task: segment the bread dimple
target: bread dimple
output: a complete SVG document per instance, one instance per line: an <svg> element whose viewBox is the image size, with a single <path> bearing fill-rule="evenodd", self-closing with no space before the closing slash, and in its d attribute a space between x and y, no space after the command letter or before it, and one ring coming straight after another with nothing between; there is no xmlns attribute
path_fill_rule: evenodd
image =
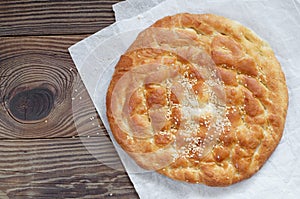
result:
<svg viewBox="0 0 300 199"><path fill-rule="evenodd" d="M259 170L272 153L278 144L282 135L287 110L288 94L284 76L281 67L269 45L258 37L255 33L238 23L229 19L211 14L193 14L183 13L161 19L140 34L118 63L107 93L107 114L113 134L117 141L137 162L143 168L156 170L160 173L174 179L194 183L202 183L211 186L227 186L250 177ZM201 152L197 147L203 147L204 138L214 118L208 111L206 117L198 116L196 111L189 112L191 116L198 124L185 123L183 110L180 106L186 96L170 89L166 82L179 74L186 77L191 85L190 95L195 96L200 108L204 109L209 102L211 97L206 91L210 86L205 75L205 70L200 72L193 67L193 62L202 65L210 65L212 60L215 64L217 77L223 81L222 86L217 87L225 90L218 95L218 88L213 89L216 95L225 106L225 116L230 124L225 126L212 147L203 155L196 155ZM165 153L173 153L173 145L187 144L178 140L181 124L191 124L191 130L196 139L188 136L183 138L191 141L188 152L180 155L174 156ZM142 66L147 66L142 70L137 69L139 75L132 75L133 81L139 81L144 78L144 83L138 85L138 90L131 92L130 87L136 84L124 83L123 87L118 84L128 71L133 71ZM129 132L117 124L127 115L129 123L122 124L142 127L137 133ZM121 98L125 98L130 91L128 102L130 109L122 110L122 105L111 105L115 102L126 104ZM155 64L164 66L161 71L150 72ZM120 90L121 96L113 96L116 88ZM155 36L151 36L156 27L158 32ZM116 108L121 117L115 114ZM142 156L143 152L150 155Z"/></svg>

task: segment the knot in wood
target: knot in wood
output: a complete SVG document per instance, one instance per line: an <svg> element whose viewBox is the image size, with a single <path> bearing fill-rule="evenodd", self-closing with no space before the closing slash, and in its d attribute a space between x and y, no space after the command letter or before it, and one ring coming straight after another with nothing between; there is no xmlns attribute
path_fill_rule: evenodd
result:
<svg viewBox="0 0 300 199"><path fill-rule="evenodd" d="M54 96L52 92L48 89L46 88L32 88L34 89L26 90L15 93L15 95L11 97L8 103L8 107L9 111L14 118L19 121L24 122L32 122L40 120L48 116L54 106Z"/></svg>

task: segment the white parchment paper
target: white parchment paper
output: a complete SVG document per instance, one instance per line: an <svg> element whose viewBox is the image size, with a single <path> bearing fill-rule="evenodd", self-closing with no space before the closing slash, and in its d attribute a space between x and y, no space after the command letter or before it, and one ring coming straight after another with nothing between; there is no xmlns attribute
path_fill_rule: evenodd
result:
<svg viewBox="0 0 300 199"><path fill-rule="evenodd" d="M114 144L140 198L171 198L270 198L297 198L300 194L300 159L298 155L300 148L300 124L300 64L300 17L300 0L200 0L165 0L150 0L146 5L137 0L129 0L115 5L114 9L118 22L100 31L69 48L71 56L103 122L111 135L105 112L105 99L106 89L114 69L114 65L118 60L120 55L124 53L140 31L149 26L157 20L165 16L181 12L200 13L212 13L224 16L240 22L254 31L271 45L285 73L289 92L289 107L284 134L280 143L275 151L260 171L249 179L225 188L215 188L202 185L193 185L172 180L153 172L145 171L137 166L118 145L112 138Z"/></svg>
<svg viewBox="0 0 300 199"><path fill-rule="evenodd" d="M115 13L116 22L124 19L128 19L144 12L145 12L151 8L166 0L149 0L145 1L141 0L126 0L128 1L123 1L115 4L113 5L113 9Z"/></svg>

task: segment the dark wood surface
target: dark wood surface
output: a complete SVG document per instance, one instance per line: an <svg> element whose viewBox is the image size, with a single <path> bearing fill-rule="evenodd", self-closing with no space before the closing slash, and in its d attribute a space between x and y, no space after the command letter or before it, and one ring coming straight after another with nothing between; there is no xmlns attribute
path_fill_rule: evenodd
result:
<svg viewBox="0 0 300 199"><path fill-rule="evenodd" d="M111 6L119 0L41 0L37 1L29 0L0 0L0 198L121 198L138 198L133 186L128 177L92 103L78 75L67 49L75 43L114 22L114 15Z"/></svg>

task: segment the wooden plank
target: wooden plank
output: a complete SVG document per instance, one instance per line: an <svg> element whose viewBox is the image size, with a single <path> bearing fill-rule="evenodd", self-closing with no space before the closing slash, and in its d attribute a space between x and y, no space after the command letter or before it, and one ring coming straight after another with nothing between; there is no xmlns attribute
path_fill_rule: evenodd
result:
<svg viewBox="0 0 300 199"><path fill-rule="evenodd" d="M52 1L48 0L13 0L11 1L0 1L0 183L0 198L90 198L138 198L136 193L126 173L83 85L67 50L68 47L91 34L113 23L114 19L111 5L120 0L93 0L89 1L69 0Z"/></svg>
<svg viewBox="0 0 300 199"><path fill-rule="evenodd" d="M114 21L114 16L111 5L118 2L121 0L92 0L88 1L82 0L62 0L58 1L46 0L13 0L9 1L0 1L0 36L39 35L54 35L77 34L91 34L113 23Z"/></svg>
<svg viewBox="0 0 300 199"><path fill-rule="evenodd" d="M3 198L63 198L138 198L133 187L126 174L112 145L106 142L107 137L103 136L85 138L84 137L78 138L38 139L0 140L0 197Z"/></svg>
<svg viewBox="0 0 300 199"><path fill-rule="evenodd" d="M1 38L0 43L0 138L48 138L57 137L88 136L96 135L104 131L104 128L92 102L79 76L68 52L66 48L87 36L85 35L79 35L75 36L52 36L22 37L11 37Z"/></svg>

